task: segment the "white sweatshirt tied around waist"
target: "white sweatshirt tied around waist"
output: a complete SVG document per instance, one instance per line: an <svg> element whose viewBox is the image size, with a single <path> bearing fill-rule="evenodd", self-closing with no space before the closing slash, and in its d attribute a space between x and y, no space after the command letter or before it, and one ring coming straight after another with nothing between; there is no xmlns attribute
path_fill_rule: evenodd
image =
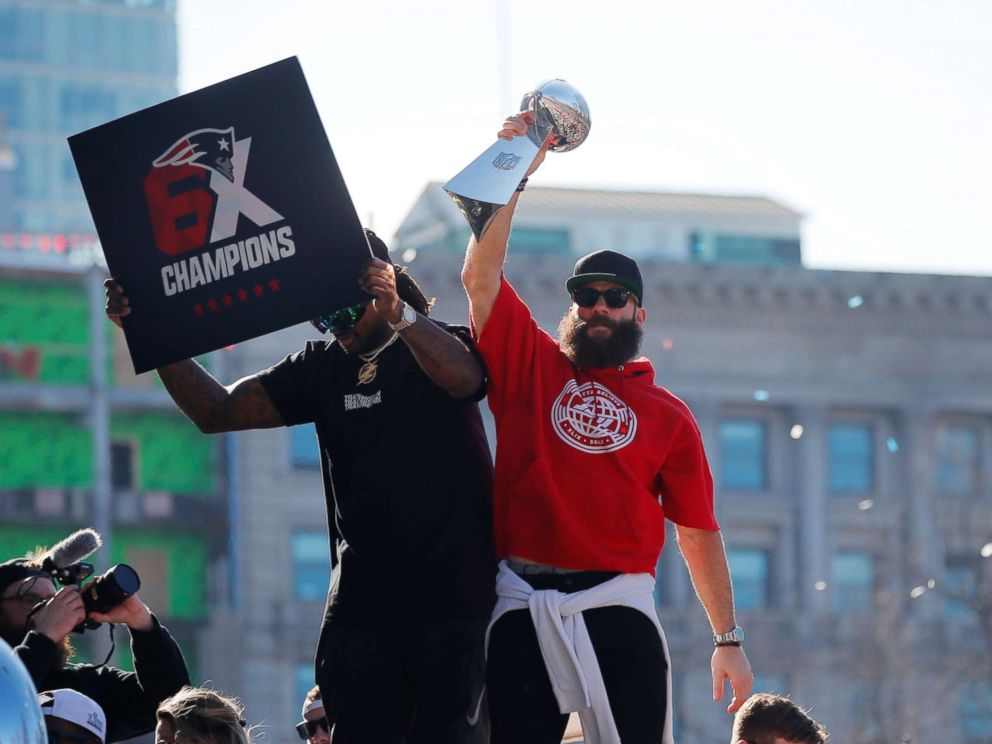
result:
<svg viewBox="0 0 992 744"><path fill-rule="evenodd" d="M556 590L535 590L503 561L499 566L496 589L498 598L487 633L486 644L488 650L489 633L497 620L508 611L529 609L535 628L538 641L556 699L563 715L577 710L582 724L584 739L587 744L622 744L609 705L603 678L582 614L585 610L610 606L625 606L641 611L657 628L667 660L668 656L667 641L657 617L653 599L654 579L650 574L623 574L588 589L565 594ZM672 744L671 701L671 676L669 667L667 689L667 716L662 744Z"/></svg>

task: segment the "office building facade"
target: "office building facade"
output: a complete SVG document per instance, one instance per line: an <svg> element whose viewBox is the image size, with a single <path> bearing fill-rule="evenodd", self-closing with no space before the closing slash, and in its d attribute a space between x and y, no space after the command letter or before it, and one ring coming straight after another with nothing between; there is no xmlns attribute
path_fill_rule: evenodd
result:
<svg viewBox="0 0 992 744"><path fill-rule="evenodd" d="M177 48L175 0L0 0L0 124L14 159L9 207L0 214L0 249L55 249L56 239L93 233L92 224L65 137L177 95Z"/></svg>
<svg viewBox="0 0 992 744"><path fill-rule="evenodd" d="M830 727L836 740L861 744L904 740L975 744L992 739L992 686L989 682L992 548L992 278L814 271L792 261L737 263L660 259L640 252L648 317L643 352L653 360L658 382L689 402L699 421L716 481L717 509L734 577L739 620L745 628L758 689L794 695ZM324 505L313 429L307 426L237 434L237 460L243 540L267 560L244 565L243 695L253 710L287 732L304 690L312 683L312 655L328 579ZM688 744L727 740L731 718L709 696L710 631L671 535L658 566L657 604L673 654L678 741ZM506 272L543 328L554 329L569 303L562 284L575 258L568 253L512 252ZM468 309L452 251L423 244L405 259L427 293L438 298L436 317L462 323ZM231 380L270 365L317 334L307 325L236 346L227 356Z"/></svg>

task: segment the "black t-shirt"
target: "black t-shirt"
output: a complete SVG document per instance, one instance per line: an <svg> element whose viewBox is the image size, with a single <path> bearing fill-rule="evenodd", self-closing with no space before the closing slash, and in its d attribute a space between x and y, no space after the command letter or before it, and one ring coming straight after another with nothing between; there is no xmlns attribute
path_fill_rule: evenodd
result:
<svg viewBox="0 0 992 744"><path fill-rule="evenodd" d="M321 454L334 575L324 624L339 626L387 627L448 619L478 620L488 617L494 602L495 555L493 546L491 505L492 461L476 400L458 400L439 387L421 369L406 345L398 338L378 355L374 379L360 384L358 374L366 362L332 341L313 341L258 376L287 426L315 422ZM449 331L473 347L467 328L437 323Z"/></svg>

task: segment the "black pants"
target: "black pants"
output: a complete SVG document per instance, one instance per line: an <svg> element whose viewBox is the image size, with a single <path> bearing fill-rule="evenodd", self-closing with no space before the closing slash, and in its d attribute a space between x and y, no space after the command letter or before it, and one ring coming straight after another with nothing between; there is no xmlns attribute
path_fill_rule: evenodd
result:
<svg viewBox="0 0 992 744"><path fill-rule="evenodd" d="M486 744L489 740L488 712L483 699L485 658L483 646L486 622L447 622L418 627L378 629L327 629L323 631L317 665L317 679L328 716L334 725L334 744Z"/></svg>
<svg viewBox="0 0 992 744"><path fill-rule="evenodd" d="M625 607L604 607L583 612L583 617L598 660L616 726L623 744L661 744L667 715L667 680L668 660L654 624L640 611ZM494 625L489 636L487 684L492 730L492 744L559 744L569 717L560 713L541 654L530 613L526 610L506 612ZM529 575L522 577L535 589L555 589L566 592L587 588L603 579L588 581L582 578L593 571L580 574L552 575Z"/></svg>

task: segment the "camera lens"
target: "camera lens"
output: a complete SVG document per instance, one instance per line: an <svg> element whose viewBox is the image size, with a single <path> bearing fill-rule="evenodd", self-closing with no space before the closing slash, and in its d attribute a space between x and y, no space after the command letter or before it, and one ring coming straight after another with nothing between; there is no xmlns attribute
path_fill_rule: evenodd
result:
<svg viewBox="0 0 992 744"><path fill-rule="evenodd" d="M130 596L137 592L140 587L140 580L135 570L126 564L119 564L112 567L106 572L82 588L82 596L86 613L95 612L105 613L109 610L119 605Z"/></svg>

